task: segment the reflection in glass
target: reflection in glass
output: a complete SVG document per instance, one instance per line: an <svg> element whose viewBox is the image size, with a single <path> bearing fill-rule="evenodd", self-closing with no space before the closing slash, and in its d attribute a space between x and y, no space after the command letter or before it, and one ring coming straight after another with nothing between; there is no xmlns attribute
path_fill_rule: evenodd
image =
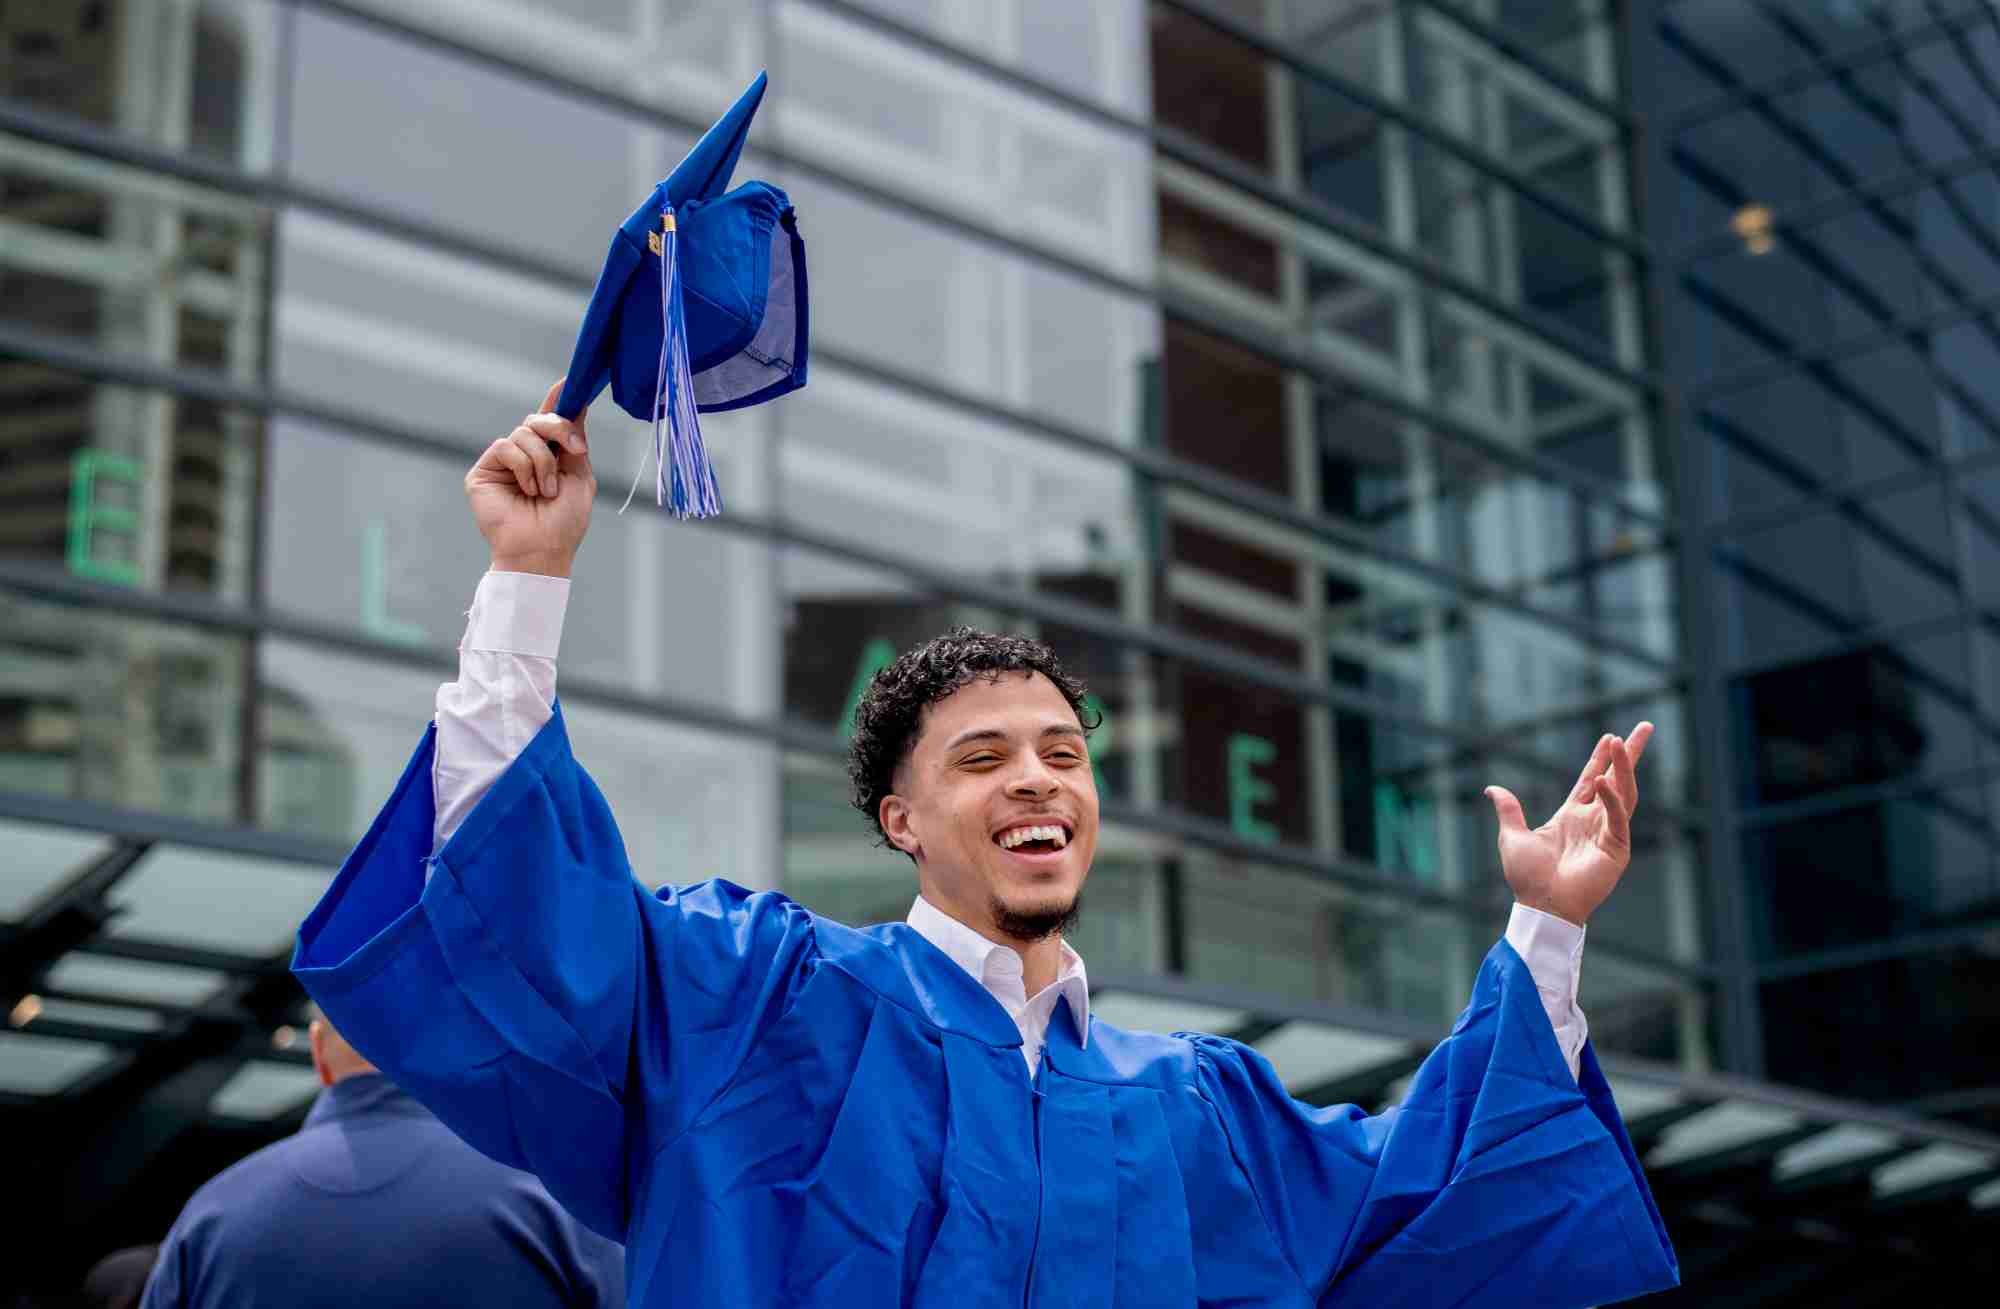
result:
<svg viewBox="0 0 2000 1309"><path fill-rule="evenodd" d="M1446 1023L1461 1005L1486 945L1482 930L1462 919L1385 901L1373 902L1311 877L1197 851L1188 851L1179 860L1186 899L1187 971L1192 979L1306 1003L1315 1002L1385 1011L1430 1024Z"/></svg>
<svg viewBox="0 0 2000 1309"><path fill-rule="evenodd" d="M928 569L944 569L991 581L1006 581L1118 610L1142 556L1141 490L1126 464L1026 435L1017 428L860 379L839 369L816 370L813 386L786 402L778 464L780 501L788 520L875 552L903 556Z"/></svg>
<svg viewBox="0 0 2000 1309"><path fill-rule="evenodd" d="M243 699L243 653L240 639L183 626L40 602L0 591L0 765L8 790L219 821L237 818Z"/></svg>
<svg viewBox="0 0 2000 1309"><path fill-rule="evenodd" d="M1849 945L1973 921L2000 913L2000 880L1996 880L1990 819L1983 787L1963 787L1880 800L1854 807L1751 829L1744 835L1743 858L1750 894L1753 941L1760 957L1773 958Z"/></svg>
<svg viewBox="0 0 2000 1309"><path fill-rule="evenodd" d="M9 7L7 57L0 65L0 97L158 145L260 169L268 164L269 140L259 95L269 87L277 6L268 0L203 0L198 4L162 4L149 0L61 1Z"/></svg>
<svg viewBox="0 0 2000 1309"><path fill-rule="evenodd" d="M1912 1112L1949 1114L1990 1126L1995 1116L1990 1088L2000 1084L2000 942L1990 933L1985 938L1921 954L1764 983L1760 990L1766 1075L1774 1081L1816 1088L1826 1094L1892 1102Z"/></svg>

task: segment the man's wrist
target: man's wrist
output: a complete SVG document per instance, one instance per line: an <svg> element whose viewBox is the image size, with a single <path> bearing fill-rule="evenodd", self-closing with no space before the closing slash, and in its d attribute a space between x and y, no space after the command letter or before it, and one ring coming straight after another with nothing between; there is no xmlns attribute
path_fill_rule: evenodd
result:
<svg viewBox="0 0 2000 1309"><path fill-rule="evenodd" d="M564 578L570 578L574 559L574 553L503 554L495 553L490 556L489 570L495 572L529 573Z"/></svg>

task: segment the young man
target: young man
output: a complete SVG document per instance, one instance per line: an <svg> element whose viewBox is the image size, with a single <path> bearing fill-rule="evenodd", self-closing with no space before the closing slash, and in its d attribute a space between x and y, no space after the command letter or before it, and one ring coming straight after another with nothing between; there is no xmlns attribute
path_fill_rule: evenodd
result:
<svg viewBox="0 0 2000 1309"><path fill-rule="evenodd" d="M362 1049L481 1150L539 1173L558 1198L595 1229L626 1241L632 1304L1018 1306L1599 1304L1674 1284L1675 1259L1573 1005L1583 923L1626 869L1636 760L1651 729L1603 739L1561 811L1531 832L1512 797L1495 789L1505 874L1521 905L1475 981L1470 1007L1415 1077L1403 1106L1377 1117L1295 1103L1259 1054L1222 1038L1129 1033L1091 1019L1083 963L1060 937L1088 875L1099 823L1079 687L1039 643L961 630L906 654L875 678L859 711L853 768L857 802L915 866L919 895L907 923L855 932L771 894L714 882L648 894L633 882L612 815L571 753L552 691L566 582L595 494L583 428L542 412L487 449L465 480L494 568L480 583L455 682L392 798L301 931L294 970Z"/></svg>

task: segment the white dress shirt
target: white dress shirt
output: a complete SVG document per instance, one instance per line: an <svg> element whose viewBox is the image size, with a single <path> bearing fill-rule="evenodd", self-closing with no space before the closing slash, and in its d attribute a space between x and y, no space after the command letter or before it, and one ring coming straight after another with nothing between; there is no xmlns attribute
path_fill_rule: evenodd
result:
<svg viewBox="0 0 2000 1309"><path fill-rule="evenodd" d="M1048 1025L1058 1002L1067 1001L1077 1031L1088 1041L1090 1016L1087 974L1081 957L1064 941L1061 946L1062 966L1058 978L1031 998L1026 995L1023 961L1016 949L992 941L937 908L919 894L906 920L908 924L975 978L1011 1016L1023 1039L1022 1049L1031 1077L1038 1069Z"/></svg>
<svg viewBox="0 0 2000 1309"><path fill-rule="evenodd" d="M569 590L569 580L534 574L487 572L477 589L460 649L460 678L439 688L436 700L437 744L433 771L437 850L442 848L480 799L553 714L555 665ZM1068 1001L1079 1033L1089 1035L1088 983L1082 959L1065 942L1060 977L1032 998L1026 997L1020 956L1011 948L988 940L917 896L907 920L910 926L967 970L1012 1016L1023 1038L1023 1052L1031 1073L1038 1067L1047 1026L1059 999ZM1528 967L1571 1074L1576 1075L1588 1028L1576 1001L1585 928L1516 903L1504 936Z"/></svg>

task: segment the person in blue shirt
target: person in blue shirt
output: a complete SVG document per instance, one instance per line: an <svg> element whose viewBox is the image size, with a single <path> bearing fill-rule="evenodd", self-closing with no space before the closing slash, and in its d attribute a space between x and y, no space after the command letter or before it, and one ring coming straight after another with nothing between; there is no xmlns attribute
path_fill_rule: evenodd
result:
<svg viewBox="0 0 2000 1309"><path fill-rule="evenodd" d="M314 1064L324 1088L300 1131L237 1162L196 1191L160 1247L141 1309L242 1309L281 1305L291 1309L408 1309L449 1304L608 1309L624 1302L623 1251L613 1242L585 1229L559 1207L535 1177L480 1155L355 1051L331 1024L316 1018L310 1029Z"/></svg>
<svg viewBox="0 0 2000 1309"><path fill-rule="evenodd" d="M294 973L363 1050L482 1152L540 1174L558 1200L600 1233L626 1241L632 1305L1013 1307L1252 1305L1590 1306L1674 1285L1675 1255L1573 1003L1583 924L1627 870L1637 762L1652 729L1602 739L1559 812L1531 831L1511 794L1491 789L1515 917L1472 981L1471 1001L1392 1111L1297 1103L1258 1052L1225 1038L1128 1032L1091 1017L1084 963L1062 938L1089 873L1100 824L1083 690L1041 643L964 628L907 652L875 677L855 714L855 803L914 868L917 897L908 921L855 931L774 894L714 881L648 891L635 881L613 814L574 754L554 692L554 657L570 573L596 491L583 425L542 411L487 448L465 479L473 514L491 549L453 682L394 792L298 934Z"/></svg>

